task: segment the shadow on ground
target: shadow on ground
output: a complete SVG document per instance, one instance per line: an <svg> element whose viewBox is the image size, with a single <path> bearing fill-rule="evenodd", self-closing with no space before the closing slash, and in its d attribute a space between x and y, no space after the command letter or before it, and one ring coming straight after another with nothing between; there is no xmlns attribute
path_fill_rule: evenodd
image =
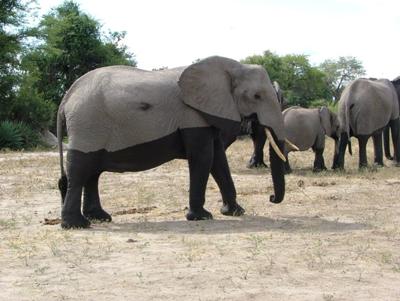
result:
<svg viewBox="0 0 400 301"><path fill-rule="evenodd" d="M331 221L318 217L296 216L288 216L276 219L259 216L246 216L240 218L229 220L218 220L189 222L185 220L171 221L153 221L129 223L124 223L94 224L89 231L122 232L149 233L170 233L193 234L210 234L208 235L219 234L279 231L292 233L299 232L310 233L341 232L370 229L370 225L359 223L348 223L336 221Z"/></svg>

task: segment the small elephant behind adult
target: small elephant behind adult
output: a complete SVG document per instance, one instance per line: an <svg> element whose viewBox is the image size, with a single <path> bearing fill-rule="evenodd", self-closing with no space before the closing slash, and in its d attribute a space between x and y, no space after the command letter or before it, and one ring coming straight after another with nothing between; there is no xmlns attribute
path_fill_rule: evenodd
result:
<svg viewBox="0 0 400 301"><path fill-rule="evenodd" d="M395 152L393 157L391 154L390 149L389 135L390 129L392 132L392 142L395 149L396 138L395 140L396 135L400 135L400 132L398 128L396 128L395 122L391 122L385 127L384 134L384 142L385 156L388 160L392 160L399 161L396 157L396 153ZM399 111L400 109L400 75L393 80L391 82L396 90L398 103L399 103ZM398 145L400 143L400 139L398 137L397 141ZM400 149L400 145L396 147Z"/></svg>
<svg viewBox="0 0 400 301"><path fill-rule="evenodd" d="M340 128L339 122L336 114L323 105L321 108L303 108L298 106L294 106L283 111L284 124L287 137L287 139L296 145L300 151L305 151L311 148L315 154L315 158L313 168L314 172L322 171L327 169L325 165L323 154L325 146L325 136L329 136L335 140L335 153L337 153ZM288 159L288 155L293 149L290 145L286 144L285 147L285 154L286 158L285 169L286 173L290 173L292 171Z"/></svg>

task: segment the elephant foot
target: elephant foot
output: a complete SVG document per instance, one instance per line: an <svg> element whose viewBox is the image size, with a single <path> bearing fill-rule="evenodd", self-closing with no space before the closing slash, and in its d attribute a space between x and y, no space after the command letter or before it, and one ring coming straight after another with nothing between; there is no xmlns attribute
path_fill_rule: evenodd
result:
<svg viewBox="0 0 400 301"><path fill-rule="evenodd" d="M80 214L72 215L66 215L62 214L62 221L61 226L63 229L80 228L86 228L90 227L90 221Z"/></svg>
<svg viewBox="0 0 400 301"><path fill-rule="evenodd" d="M221 208L220 210L221 214L228 216L240 216L244 215L245 211L246 210L239 205L240 204L235 203L233 204L224 204Z"/></svg>
<svg viewBox="0 0 400 301"><path fill-rule="evenodd" d="M374 162L374 167L379 168L380 168L384 167L384 163L382 162Z"/></svg>
<svg viewBox="0 0 400 301"><path fill-rule="evenodd" d="M387 160L394 160L394 157L392 156L385 156Z"/></svg>
<svg viewBox="0 0 400 301"><path fill-rule="evenodd" d="M212 220L213 218L212 214L203 208L199 209L195 209L197 210L191 209L190 208L187 214L186 213L186 218L188 221L207 220Z"/></svg>
<svg viewBox="0 0 400 301"><path fill-rule="evenodd" d="M325 167L315 167L313 168L313 172L316 173L320 172L325 171L328 169L324 166Z"/></svg>
<svg viewBox="0 0 400 301"><path fill-rule="evenodd" d="M109 214L101 208L98 209L90 210L87 211L83 210L83 215L89 220L94 220L102 222L111 222L112 218L110 214Z"/></svg>
<svg viewBox="0 0 400 301"><path fill-rule="evenodd" d="M287 174L291 174L292 173L292 169L289 167L290 168L285 168L284 173Z"/></svg>
<svg viewBox="0 0 400 301"><path fill-rule="evenodd" d="M247 167L251 169L256 168L268 168L268 167L263 161L259 162L254 161L250 161L247 165Z"/></svg>

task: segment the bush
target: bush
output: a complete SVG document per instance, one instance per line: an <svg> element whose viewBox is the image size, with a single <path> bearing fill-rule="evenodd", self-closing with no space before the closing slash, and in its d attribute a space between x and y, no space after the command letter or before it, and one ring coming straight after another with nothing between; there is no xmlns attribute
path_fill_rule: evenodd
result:
<svg viewBox="0 0 400 301"><path fill-rule="evenodd" d="M27 148L32 148L36 146L40 143L40 138L38 133L25 124L21 122L13 122L8 120L0 122L0 149L10 149L15 150Z"/></svg>
<svg viewBox="0 0 400 301"><path fill-rule="evenodd" d="M318 99L310 102L309 105L310 108L314 108L324 106L328 107L331 111L337 113L338 107L338 106L337 102L331 101L329 101L325 99Z"/></svg>

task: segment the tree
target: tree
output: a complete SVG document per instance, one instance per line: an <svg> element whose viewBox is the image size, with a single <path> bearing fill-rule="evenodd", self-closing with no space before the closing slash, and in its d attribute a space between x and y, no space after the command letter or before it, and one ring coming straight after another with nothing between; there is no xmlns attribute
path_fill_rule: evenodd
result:
<svg viewBox="0 0 400 301"><path fill-rule="evenodd" d="M16 91L15 87L18 85L19 75L18 73L19 65L18 55L22 48L22 41L24 37L26 37L28 31L24 26L25 19L29 9L29 3L24 2L21 0L2 0L0 3L0 108L0 120L4 120L9 117L12 112L12 106L16 96Z"/></svg>
<svg viewBox="0 0 400 301"><path fill-rule="evenodd" d="M40 45L25 55L23 59L24 68L27 72L26 76L33 77L33 87L39 95L57 105L59 104L64 94L74 81L87 72L99 67L111 65L137 65L133 55L129 53L126 46L122 42L125 36L125 32L114 32L106 34L102 32L100 23L81 11L78 4L72 1L66 1L60 6L54 9L48 14L43 17L38 29L39 35L43 41Z"/></svg>
<svg viewBox="0 0 400 301"><path fill-rule="evenodd" d="M316 99L325 98L329 92L326 83L325 74L317 68L310 65L307 55L286 55L281 57L269 51L265 51L263 55L257 55L246 58L243 63L256 64L263 66L269 74L271 81L278 81L290 105L300 105L308 108L310 102Z"/></svg>
<svg viewBox="0 0 400 301"><path fill-rule="evenodd" d="M338 101L343 90L348 83L353 80L361 76L365 75L365 70L361 62L354 57L349 56L347 57L340 57L336 60L329 59L320 64L319 69L326 74L326 82L331 94L335 101Z"/></svg>

